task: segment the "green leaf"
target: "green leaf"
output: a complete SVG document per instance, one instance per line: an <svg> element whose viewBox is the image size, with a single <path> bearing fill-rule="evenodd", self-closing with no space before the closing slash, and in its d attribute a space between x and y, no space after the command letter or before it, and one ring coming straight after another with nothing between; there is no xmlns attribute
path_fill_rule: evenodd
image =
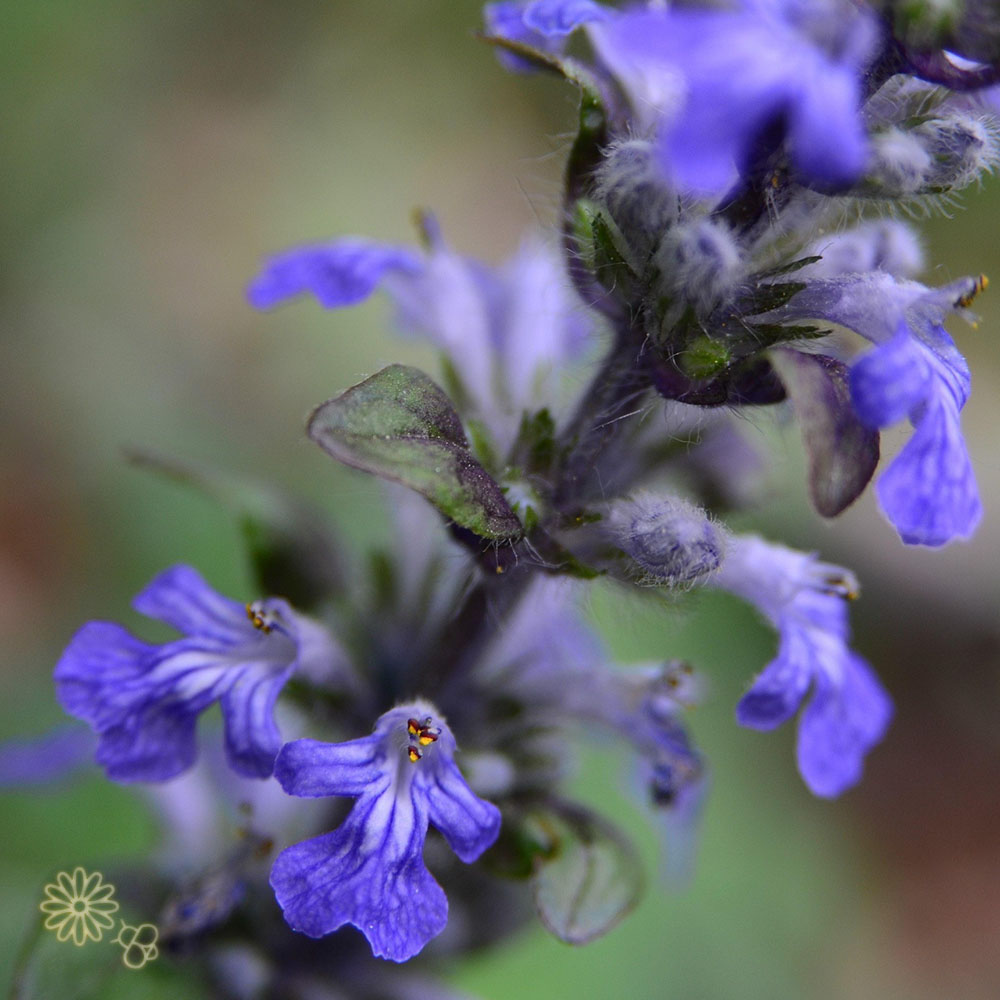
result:
<svg viewBox="0 0 1000 1000"><path fill-rule="evenodd" d="M521 536L521 525L498 485L471 454L460 420L448 397L426 374L409 366L391 365L315 409L308 423L308 435L322 448L344 464L402 484L420 493L451 521L484 539L511 540Z"/></svg>
<svg viewBox="0 0 1000 1000"><path fill-rule="evenodd" d="M789 302L795 295L806 287L805 282L780 282L757 285L740 303L740 312L745 315L755 315L768 312L778 308Z"/></svg>
<svg viewBox="0 0 1000 1000"><path fill-rule="evenodd" d="M530 839L538 845L533 857L534 874L532 879L536 906L541 920L548 930L561 940L573 944L584 944L610 931L637 903L642 889L642 869L633 846L619 829L595 813L571 803L550 799L543 808L534 809L528 816Z"/></svg>
<svg viewBox="0 0 1000 1000"><path fill-rule="evenodd" d="M775 277L780 276L794 272L819 261L823 258L819 255L807 256L759 273L757 277Z"/></svg>
<svg viewBox="0 0 1000 1000"><path fill-rule="evenodd" d="M618 247L613 223L599 212L590 222L593 234L592 263L595 276L605 288L612 291L617 290L621 291L630 288L635 278L633 271Z"/></svg>
<svg viewBox="0 0 1000 1000"><path fill-rule="evenodd" d="M847 366L825 355L806 354L791 348L777 348L770 352L769 357L790 399L800 426L809 464L809 490L815 509L825 517L836 517L859 496L871 478L879 461L879 433L860 424L851 404Z"/></svg>
<svg viewBox="0 0 1000 1000"><path fill-rule="evenodd" d="M517 439L512 452L531 474L550 475L556 456L556 441L555 424L548 407L531 413L523 412Z"/></svg>
<svg viewBox="0 0 1000 1000"><path fill-rule="evenodd" d="M747 331L751 338L744 342L744 346L754 353L769 347L798 340L816 339L829 335L830 331L818 327L807 325L759 324L748 324Z"/></svg>
<svg viewBox="0 0 1000 1000"><path fill-rule="evenodd" d="M141 450L126 452L129 461L183 485L195 488L225 506L236 516L247 547L252 574L261 594L283 596L301 610L311 610L338 592L343 585L337 542L330 526L321 512L277 489L183 461Z"/></svg>

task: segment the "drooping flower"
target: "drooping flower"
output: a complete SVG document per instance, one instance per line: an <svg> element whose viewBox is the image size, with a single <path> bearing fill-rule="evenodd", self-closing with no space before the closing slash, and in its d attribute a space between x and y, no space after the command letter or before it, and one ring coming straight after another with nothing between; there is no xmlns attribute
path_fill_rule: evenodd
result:
<svg viewBox="0 0 1000 1000"><path fill-rule="evenodd" d="M983 514L972 464L962 435L960 415L972 388L969 368L942 324L948 311L964 311L986 279L967 278L933 290L913 281L899 281L884 273L869 273L814 280L774 315L784 319L818 318L840 323L870 340L877 346L854 362L851 374L851 400L860 419L870 427L886 427L908 416L916 431L880 478L876 488L882 508L906 543L940 546L956 538L970 537Z"/></svg>
<svg viewBox="0 0 1000 1000"><path fill-rule="evenodd" d="M374 955L402 963L417 953L446 925L448 908L445 894L424 865L423 850L429 822L434 824L460 859L468 863L477 859L498 838L500 810L471 792L455 762L456 743L449 727L430 704L419 701L383 713L370 735L337 745L304 739L284 745L277 759L275 775L287 793L302 797L349 796L358 799L346 819L336 830L285 849L275 861L270 880L289 926L312 937L324 936L349 923L355 926L367 937Z"/></svg>
<svg viewBox="0 0 1000 1000"><path fill-rule="evenodd" d="M806 18L796 3L746 3L735 9L680 7L648 9L637 7L589 29L601 60L629 93L641 127L658 127L662 165L679 188L698 194L721 194L758 154L757 144L768 130L777 127L785 138L793 168L808 183L840 189L860 176L867 156L867 139L860 113L862 73L874 53L876 30L871 17L843 3L822 4Z"/></svg>
<svg viewBox="0 0 1000 1000"><path fill-rule="evenodd" d="M502 452L515 437L523 411L540 398L551 398L554 378L561 364L580 353L587 328L563 273L559 256L538 238L528 238L508 264L496 270L453 252L444 242L432 218L424 219L430 250L424 255L350 238L323 245L290 250L268 261L248 290L251 304L266 306L309 291L328 309L356 304L382 284L395 302L402 329L424 336L445 351L475 414L494 435L494 443Z"/></svg>
<svg viewBox="0 0 1000 1000"><path fill-rule="evenodd" d="M675 887L687 883L693 872L702 812L708 785L708 776L704 760L692 741L682 718L684 711L700 701L702 688L701 680L684 661L669 661L647 667L632 667L614 677L615 695L606 699L610 712L610 720L636 750L640 774L651 805L656 811L663 835L664 873Z"/></svg>
<svg viewBox="0 0 1000 1000"><path fill-rule="evenodd" d="M596 632L583 619L576 605L577 589L563 579L540 579L513 613L504 630L496 634L477 666L478 697L499 696L509 705L512 701L522 706L513 718L520 737L501 746L508 757L514 744L527 753L517 761L517 774L527 787L548 786L559 772L557 760L545 767L546 753L525 734L540 735L556 726L566 735L591 741L602 736L626 740L635 753L633 768L639 779L642 797L654 808L663 833L667 875L676 883L685 880L692 870L706 781L705 763L687 733L683 719L685 709L700 700L700 680L686 664L674 661L621 668L615 665Z"/></svg>
<svg viewBox="0 0 1000 1000"><path fill-rule="evenodd" d="M337 646L322 626L294 612L282 598L271 598L242 605L218 593L192 568L178 565L160 574L133 600L134 609L184 632L184 637L157 646L141 641L118 624L96 620L79 629L54 670L58 697L66 712L89 723L99 737L96 759L116 781L165 781L190 767L196 758L195 730L198 715L217 700L221 703L227 759L236 772L252 777L270 776L281 741L272 711L279 692L295 670L328 671L340 663Z"/></svg>
<svg viewBox="0 0 1000 1000"><path fill-rule="evenodd" d="M758 608L779 632L778 654L753 683L737 705L737 721L751 728L770 731L796 713L811 688L812 695L799 720L797 755L799 769L808 787L819 796L836 797L860 779L865 755L881 738L892 716L891 701L865 660L850 649L846 601L857 594L857 583L850 571L817 561L815 555L799 552L752 536L732 538L725 562L711 584L734 593Z"/></svg>

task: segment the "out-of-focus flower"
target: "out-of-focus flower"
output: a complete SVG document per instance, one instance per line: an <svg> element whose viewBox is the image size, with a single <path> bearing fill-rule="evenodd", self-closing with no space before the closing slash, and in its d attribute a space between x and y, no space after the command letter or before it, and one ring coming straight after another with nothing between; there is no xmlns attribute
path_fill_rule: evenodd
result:
<svg viewBox="0 0 1000 1000"><path fill-rule="evenodd" d="M725 190L762 150L757 145L770 129L786 140L792 165L804 182L834 190L850 184L862 174L867 156L867 139L861 116L861 76L874 53L877 32L871 15L845 4L820 4L805 18L799 4L746 4L734 10L682 7L649 9L635 8L589 29L601 59L629 92L638 120L658 129L663 167L679 188L698 194L718 194Z"/></svg>
<svg viewBox="0 0 1000 1000"><path fill-rule="evenodd" d="M590 0L536 0L526 3L519 0L505 0L484 5L483 15L487 34L523 44L541 52L561 53L569 35L578 27L592 21L604 20L612 14L608 9ZM501 50L497 54L508 69L518 72L529 72L537 68L529 62L512 53Z"/></svg>
<svg viewBox="0 0 1000 1000"><path fill-rule="evenodd" d="M86 728L75 723L58 726L38 737L15 739L0 743L0 788L15 788L23 786L38 786L55 782L72 774L87 764L93 756L95 740L93 736Z"/></svg>
<svg viewBox="0 0 1000 1000"><path fill-rule="evenodd" d="M558 254L537 238L528 238L504 266L496 270L453 252L444 243L433 220L426 219L430 250L424 255L350 239L288 251L267 263L249 289L251 303L266 306L309 291L327 308L356 304L382 283L396 304L401 328L425 336L445 353L467 396L468 409L484 422L501 454L513 442L523 411L540 398L551 399L554 380L561 366L581 352L587 331L579 304L566 281Z"/></svg>

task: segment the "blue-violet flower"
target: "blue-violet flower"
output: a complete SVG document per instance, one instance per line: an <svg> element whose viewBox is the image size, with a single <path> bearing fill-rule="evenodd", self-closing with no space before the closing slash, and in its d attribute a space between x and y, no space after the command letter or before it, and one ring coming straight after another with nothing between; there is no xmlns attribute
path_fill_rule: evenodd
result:
<svg viewBox="0 0 1000 1000"><path fill-rule="evenodd" d="M96 759L116 781L166 781L190 767L196 758L195 730L198 715L217 700L221 705L228 762L240 774L257 778L269 776L282 741L272 713L279 692L297 667L315 671L333 663L337 652L332 639L320 625L294 612L283 599L271 598L243 605L216 592L189 566L176 566L161 573L132 602L137 611L167 623L186 635L158 646L141 641L115 622L89 621L77 632L60 659L54 674L59 700L68 713L89 723L99 737Z"/></svg>
<svg viewBox="0 0 1000 1000"><path fill-rule="evenodd" d="M916 431L881 476L876 488L881 506L906 543L940 546L956 538L971 537L983 513L972 465L962 433L960 415L970 393L971 379L968 365L942 324L948 311L964 312L977 292L985 285L985 278L965 278L935 290L879 272L814 280L775 315L785 319L818 318L841 324L872 341L877 346L854 362L851 373L852 402L860 420L872 427L886 427L908 416Z"/></svg>
<svg viewBox="0 0 1000 1000"><path fill-rule="evenodd" d="M430 704L419 701L387 711L378 720L371 735L339 744L300 739L281 748L274 774L288 794L307 797L349 796L358 798L347 818L336 830L285 849L275 861L270 882L291 928L316 938L327 934L350 922L365 934L375 955L402 963L417 953L446 925L448 906L444 892L424 866L423 849L429 823L436 825L460 860L471 863L496 841L500 828L500 811L471 792L454 761L456 745L452 732Z"/></svg>
<svg viewBox="0 0 1000 1000"><path fill-rule="evenodd" d="M840 188L856 180L865 167L868 143L860 112L862 73L874 53L876 29L872 18L847 4L830 4L823 17L801 20L794 4L744 3L742 9L730 10L675 7L668 9L635 8L589 29L601 60L630 93L638 119L650 127L658 124L663 167L681 189L702 194L722 193L749 165L759 139L771 125L782 125L793 165L804 180L823 187Z"/></svg>
<svg viewBox="0 0 1000 1000"><path fill-rule="evenodd" d="M819 562L814 555L800 552L750 536L731 538L725 562L711 584L727 590L756 606L779 631L778 655L759 675L737 705L736 718L742 725L761 730L772 730L795 714L811 686L813 695L799 719L797 754L799 769L808 787L818 796L835 797L859 781L865 754L880 740L892 716L891 701L867 663L847 646L849 635L846 600L857 595L857 583L852 574L841 567Z"/></svg>

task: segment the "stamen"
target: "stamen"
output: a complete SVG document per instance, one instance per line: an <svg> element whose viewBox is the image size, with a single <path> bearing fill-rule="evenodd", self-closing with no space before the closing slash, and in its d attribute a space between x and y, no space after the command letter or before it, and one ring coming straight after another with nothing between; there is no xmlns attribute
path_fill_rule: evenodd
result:
<svg viewBox="0 0 1000 1000"><path fill-rule="evenodd" d="M988 288L989 280L985 274L981 274L973 280L973 285L970 291L964 293L957 298L955 302L956 307L966 308L970 307L975 298L982 292Z"/></svg>
<svg viewBox="0 0 1000 1000"><path fill-rule="evenodd" d="M685 662L669 664L664 676L665 683L671 688L675 689L681 686L683 682L691 677L693 673L693 669L689 663Z"/></svg>
<svg viewBox="0 0 1000 1000"><path fill-rule="evenodd" d="M855 580L851 578L835 574L830 574L825 577L823 581L826 585L830 594L842 597L849 601L853 601L858 599L860 595L860 590Z"/></svg>
<svg viewBox="0 0 1000 1000"><path fill-rule="evenodd" d="M410 742L407 749L411 761L415 762L421 758L422 754L417 745L425 747L437 741L441 734L441 728L434 726L432 717L428 716L422 722L413 718L407 719L407 730Z"/></svg>
<svg viewBox="0 0 1000 1000"><path fill-rule="evenodd" d="M277 611L269 610L260 599L246 604L246 610L247 616L255 628L267 634L271 632L280 621L280 616Z"/></svg>

